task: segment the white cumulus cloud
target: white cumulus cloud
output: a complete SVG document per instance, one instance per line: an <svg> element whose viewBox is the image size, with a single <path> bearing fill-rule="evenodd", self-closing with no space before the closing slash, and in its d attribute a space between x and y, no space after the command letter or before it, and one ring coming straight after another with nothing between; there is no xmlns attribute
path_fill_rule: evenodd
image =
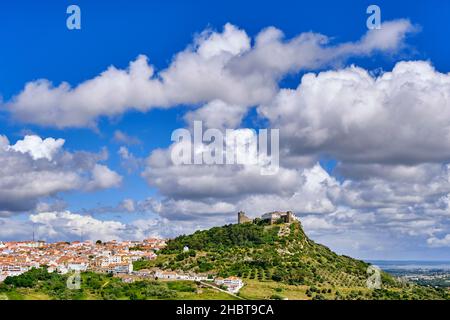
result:
<svg viewBox="0 0 450 320"><path fill-rule="evenodd" d="M17 151L23 153L29 153L35 161L36 160L44 158L51 161L55 153L57 153L65 143L65 139L59 139L47 138L43 140L39 136L33 135L26 135L23 140L19 140L13 145L9 147L12 150Z"/></svg>
<svg viewBox="0 0 450 320"><path fill-rule="evenodd" d="M219 100L231 106L237 106L237 113L243 113L242 108L269 101L278 92L278 81L286 74L327 66L343 61L352 56L364 56L377 52L394 52L403 46L405 36L415 30L408 20L396 20L384 23L381 30L370 30L358 41L333 45L327 36L310 32L298 35L291 39L286 40L281 30L271 27L262 30L256 37L254 47L245 31L231 24L226 24L222 32L206 30L195 38L193 44L176 54L169 66L157 73L144 54L130 63L127 69L119 69L112 66L94 78L85 81L73 87L65 81L55 87L50 80L42 79L27 83L22 91L5 104L15 119L25 122L57 128L95 126L98 118L102 116L118 116L131 109L146 111L155 107L169 107L181 104L199 104Z"/></svg>
<svg viewBox="0 0 450 320"><path fill-rule="evenodd" d="M102 153L97 154L79 151L75 152L68 152L62 148L64 140L49 138L43 139L37 136L28 136L22 140L17 141L14 145L10 145L8 139L4 136L0 136L0 193L0 215L33 210L41 198L53 197L62 192L80 190L91 191L118 186L122 179L118 174L99 162L106 160L106 156Z"/></svg>

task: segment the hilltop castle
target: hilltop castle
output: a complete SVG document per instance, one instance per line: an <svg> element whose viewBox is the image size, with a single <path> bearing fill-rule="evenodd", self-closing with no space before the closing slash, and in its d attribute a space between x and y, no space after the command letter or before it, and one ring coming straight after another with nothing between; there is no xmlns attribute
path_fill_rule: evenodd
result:
<svg viewBox="0 0 450 320"><path fill-rule="evenodd" d="M274 224L280 221L284 223L290 223L295 221L298 220L294 213L291 211L282 212L280 211L276 211L272 212L266 213L261 216L261 220L266 221L270 224ZM251 223L253 219L248 218L243 211L239 211L238 214L238 224L247 223Z"/></svg>

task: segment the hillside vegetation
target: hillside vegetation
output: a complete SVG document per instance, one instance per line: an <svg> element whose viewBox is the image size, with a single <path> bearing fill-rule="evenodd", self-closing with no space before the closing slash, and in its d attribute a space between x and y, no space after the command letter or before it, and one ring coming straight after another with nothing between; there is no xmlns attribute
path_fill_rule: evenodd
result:
<svg viewBox="0 0 450 320"><path fill-rule="evenodd" d="M54 272L49 274L45 268L34 269L15 277L7 277L3 283L0 283L0 300L144 300L211 299L234 299L229 295L190 281L158 281L144 280L131 283L125 283L120 279L107 274L103 274L88 272L81 273L81 284L80 289L76 290L68 289L66 284L69 274L63 275Z"/></svg>
<svg viewBox="0 0 450 320"><path fill-rule="evenodd" d="M316 243L306 236L299 221L289 224L265 225L261 220L255 223L235 224L212 228L204 231L198 231L191 235L183 235L169 241L167 246L160 254L156 261L136 263L137 269L155 266L163 269L187 272L206 273L224 277L229 276L240 276L248 285L241 290L241 296L260 299L269 298L340 299L442 299L448 297L447 291L399 282L385 272L381 273L382 288L373 290L368 289L366 283L368 277L367 270L369 264L346 256L338 255L325 246ZM182 251L185 246L190 249L186 252Z"/></svg>
<svg viewBox="0 0 450 320"><path fill-rule="evenodd" d="M368 263L345 256L338 255L326 247L316 243L306 236L299 222L288 224L266 225L257 219L255 223L228 225L177 237L169 241L167 247L160 252L156 260L148 261L138 261L134 263L135 270L154 267L175 271L202 273L217 276L237 276L242 278L245 284L239 293L240 297L246 299L449 299L448 290L400 282L387 273L381 272L381 289L369 289L366 284ZM34 269L15 277L8 277L0 285L0 299L66 299L106 299L110 300L125 299L139 300L148 299L233 299L237 298L200 282L184 281L141 280L126 284L120 279L110 275L87 272L81 273L81 290L69 290L66 284L69 274L48 273L45 268ZM188 251L183 250L185 246L189 247Z"/></svg>

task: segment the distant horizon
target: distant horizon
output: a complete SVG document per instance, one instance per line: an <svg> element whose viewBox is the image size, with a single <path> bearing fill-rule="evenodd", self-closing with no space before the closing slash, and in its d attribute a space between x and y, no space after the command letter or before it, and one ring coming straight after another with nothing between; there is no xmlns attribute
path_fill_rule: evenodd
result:
<svg viewBox="0 0 450 320"><path fill-rule="evenodd" d="M432 262L441 263L439 262L446 263L450 263L450 260L419 260L415 259L411 260L391 260L373 259L364 259L364 261L372 263L379 262L391 262L393 263L398 262L402 263L415 262Z"/></svg>

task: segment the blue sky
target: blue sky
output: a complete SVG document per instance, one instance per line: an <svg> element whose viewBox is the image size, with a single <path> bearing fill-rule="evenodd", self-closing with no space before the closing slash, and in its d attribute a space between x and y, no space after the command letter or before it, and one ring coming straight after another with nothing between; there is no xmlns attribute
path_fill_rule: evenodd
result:
<svg viewBox="0 0 450 320"><path fill-rule="evenodd" d="M444 185L426 199L402 189L410 181L411 189L433 185L449 161L441 144L437 153L426 141L417 147L417 160L412 149L397 154L395 145L383 144L378 159L366 146L373 142L359 141L337 144L331 138L320 145L313 143L306 147L312 138L302 136L294 142L295 131L281 136L292 159L283 164L287 175L272 183L287 189L279 194L261 188L242 199L241 182L216 180L218 184L228 183L236 192L228 196L177 189L182 178L196 180L190 174L180 177L170 168L160 169L149 157L158 149L165 151L172 145L171 134L175 129L189 126L184 116L217 98L175 100L161 108L157 104L137 110L128 105L120 106L120 111L108 116L99 111L91 120L95 125L63 125L37 120L40 107L52 114L51 108L66 103L76 110L75 95L52 104L38 94L32 97L38 109L27 102L17 102L26 84L41 79L47 79L56 87L65 81L74 88L90 79L96 78L110 66L123 70L140 55L145 55L158 76L173 64L177 54L190 49L201 33L222 35L227 23L244 32L254 46L256 36L270 25L282 31L286 40L307 32L326 35L329 42L318 47L335 48L344 43L356 44L368 31L366 25L366 9L373 1L226 1L220 2L202 1L18 1L0 4L0 38L3 44L0 54L0 92L3 102L0 108L0 134L7 138L10 147L28 135L64 140L64 146L57 150L73 155L85 151L77 163L56 159L51 174L76 172L80 181L68 187L66 183L48 192L36 192L28 198L17 195L18 202L31 204L24 210L9 200L8 183L0 184L0 219L18 233L0 231L0 239L27 238L31 215L40 228L41 236L49 240L60 238L72 239L77 236L64 230L64 224L86 225L82 218L87 216L102 228L111 228L102 221L122 223L119 230L128 229L126 235L172 235L235 220L231 207L267 195L274 196L273 204L287 196L294 202L293 194L312 191L297 181L319 179L320 194L307 194L305 203L294 208L313 237L340 252L373 259L388 258L395 259L410 258L449 259L450 227L445 221L446 211L438 212L447 193ZM292 67L273 78L276 88L273 97L263 102L242 102L245 111L235 129L281 125L289 127L288 119L261 116L266 105L278 106L274 98L287 89L297 90L304 74L343 70L353 64L368 72L390 72L401 61L426 60L443 78L450 70L450 43L444 39L449 33L450 3L441 1L376 1L381 9L381 21L408 21L407 31L386 51L382 42L375 44L375 49L353 49L326 62L302 67ZM422 130L419 122L405 124L405 131L397 132L390 125L384 132L406 137L403 146L423 139L404 133L410 130L435 142L438 132ZM81 7L81 30L68 30L66 9L71 3ZM362 192L358 201L336 200L334 182L346 189L346 180L352 185L347 194ZM385 198L368 201L369 194L377 193L381 189L399 193L395 199L410 197L400 204ZM109 184L93 180L95 162L107 170ZM428 180L395 180L399 171L418 172L413 176L425 175ZM137 166L131 170L119 152L127 149ZM311 124L298 111L299 123L294 126L297 133ZM51 219L38 214L63 211L77 216L56 216ZM424 122L431 127L446 129L445 123L426 118ZM42 173L46 164L28 156L27 160ZM329 134L335 130L333 120L322 120ZM238 98L221 98L228 105L241 104ZM257 202L248 209L251 215L259 214ZM421 97L413 96L407 101L421 105ZM267 209L278 209L273 205L260 205L261 214ZM124 209L123 200L133 201L133 208ZM143 220L151 224L146 230L140 229ZM442 97L449 92L443 83L443 92L435 95ZM431 71L411 65L418 73ZM335 112L344 117L349 108ZM342 142L346 132L335 136ZM360 136L371 136L361 128ZM317 162L324 173L314 169ZM405 210L396 215L385 212ZM405 117L405 122L414 121L412 117ZM294 54L300 56L306 54L300 50ZM269 108L269 115L279 112ZM105 238L115 236L105 231ZM380 228L389 234L379 235ZM321 191L323 183L330 189ZM399 227L400 220L409 225ZM98 160L102 151L108 154ZM4 180L13 178L4 173ZM385 242L377 245L380 236ZM119 139L119 133L129 138ZM399 247L391 250L393 242ZM441 106L446 110L446 99Z"/></svg>

